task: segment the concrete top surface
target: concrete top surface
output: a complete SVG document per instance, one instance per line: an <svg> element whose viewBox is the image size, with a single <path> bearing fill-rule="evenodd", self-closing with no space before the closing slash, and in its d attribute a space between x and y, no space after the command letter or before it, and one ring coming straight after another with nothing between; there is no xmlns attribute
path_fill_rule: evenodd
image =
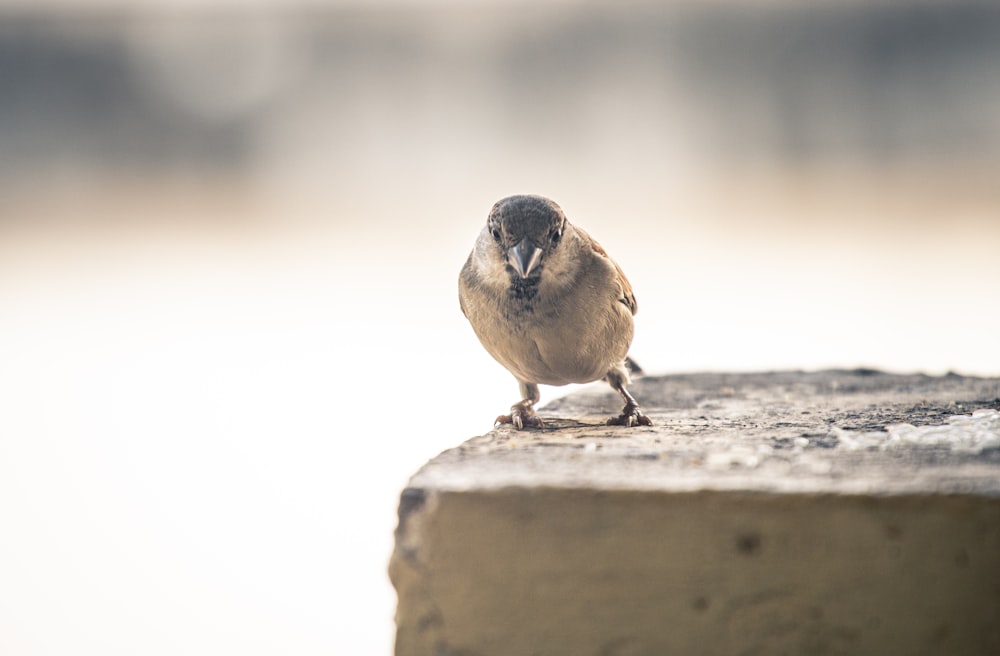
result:
<svg viewBox="0 0 1000 656"><path fill-rule="evenodd" d="M519 431L505 425L445 452L424 466L409 482L410 490L469 491L510 487L685 491L720 490L768 493L853 494L973 494L1000 498L1000 379L956 376L895 375L869 370L832 370L817 372L783 372L740 374L684 374L642 378L629 387L656 425L632 428L606 426L603 421L619 412L622 401L605 385L597 383L539 409L546 427Z"/></svg>

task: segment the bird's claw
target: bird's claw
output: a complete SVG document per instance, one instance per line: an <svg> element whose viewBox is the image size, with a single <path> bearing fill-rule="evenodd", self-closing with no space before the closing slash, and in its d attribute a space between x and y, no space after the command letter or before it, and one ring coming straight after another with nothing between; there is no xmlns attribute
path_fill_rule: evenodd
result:
<svg viewBox="0 0 1000 656"><path fill-rule="evenodd" d="M519 405L511 406L511 414L498 416L494 425L511 424L518 430L522 430L526 427L537 428L541 428L545 426L540 417L536 416L532 408Z"/></svg>
<svg viewBox="0 0 1000 656"><path fill-rule="evenodd" d="M629 428L639 426L652 426L653 424L650 418L639 411L638 405L633 405L629 404L624 407L621 415L608 419L607 424L623 426Z"/></svg>

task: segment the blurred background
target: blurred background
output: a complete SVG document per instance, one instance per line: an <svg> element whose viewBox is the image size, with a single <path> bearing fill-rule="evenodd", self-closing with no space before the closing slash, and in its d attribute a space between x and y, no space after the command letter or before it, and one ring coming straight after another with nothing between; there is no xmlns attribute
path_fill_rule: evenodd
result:
<svg viewBox="0 0 1000 656"><path fill-rule="evenodd" d="M1000 375L1000 5L987 2L718 1L694 2L337 1L0 0L0 654L390 654L395 597L386 577L398 494L410 473L443 449L484 431L518 397L515 380L482 350L457 307L457 275L493 202L514 192L547 194L601 241L628 273L640 301L633 355L651 373L867 366L905 372ZM570 390L544 389L543 401Z"/></svg>

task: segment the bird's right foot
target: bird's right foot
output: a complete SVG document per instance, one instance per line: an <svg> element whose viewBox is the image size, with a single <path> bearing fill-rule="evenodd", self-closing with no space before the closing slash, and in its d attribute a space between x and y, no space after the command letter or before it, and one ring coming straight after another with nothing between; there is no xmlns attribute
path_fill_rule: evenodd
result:
<svg viewBox="0 0 1000 656"><path fill-rule="evenodd" d="M526 427L535 428L542 428L544 425L540 417L536 416L531 403L520 402L512 406L510 414L498 416L495 421L495 426L506 424L512 424L516 430L522 430Z"/></svg>

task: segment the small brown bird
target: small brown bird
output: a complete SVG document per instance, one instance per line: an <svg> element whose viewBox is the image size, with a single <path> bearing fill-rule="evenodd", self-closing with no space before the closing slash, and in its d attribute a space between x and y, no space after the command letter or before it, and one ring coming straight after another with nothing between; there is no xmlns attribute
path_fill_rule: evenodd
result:
<svg viewBox="0 0 1000 656"><path fill-rule="evenodd" d="M569 223L558 204L541 196L519 195L502 199L492 207L486 224L459 276L459 297L461 308L486 350L518 380L523 399L511 407L510 414L497 417L496 424L511 423L518 429L543 426L533 407L540 398L538 384L561 385L606 379L626 402L621 415L608 420L608 424L628 426L653 425L626 388L630 381L626 355L634 334L633 318L638 306L630 284L621 269L589 234Z"/></svg>

